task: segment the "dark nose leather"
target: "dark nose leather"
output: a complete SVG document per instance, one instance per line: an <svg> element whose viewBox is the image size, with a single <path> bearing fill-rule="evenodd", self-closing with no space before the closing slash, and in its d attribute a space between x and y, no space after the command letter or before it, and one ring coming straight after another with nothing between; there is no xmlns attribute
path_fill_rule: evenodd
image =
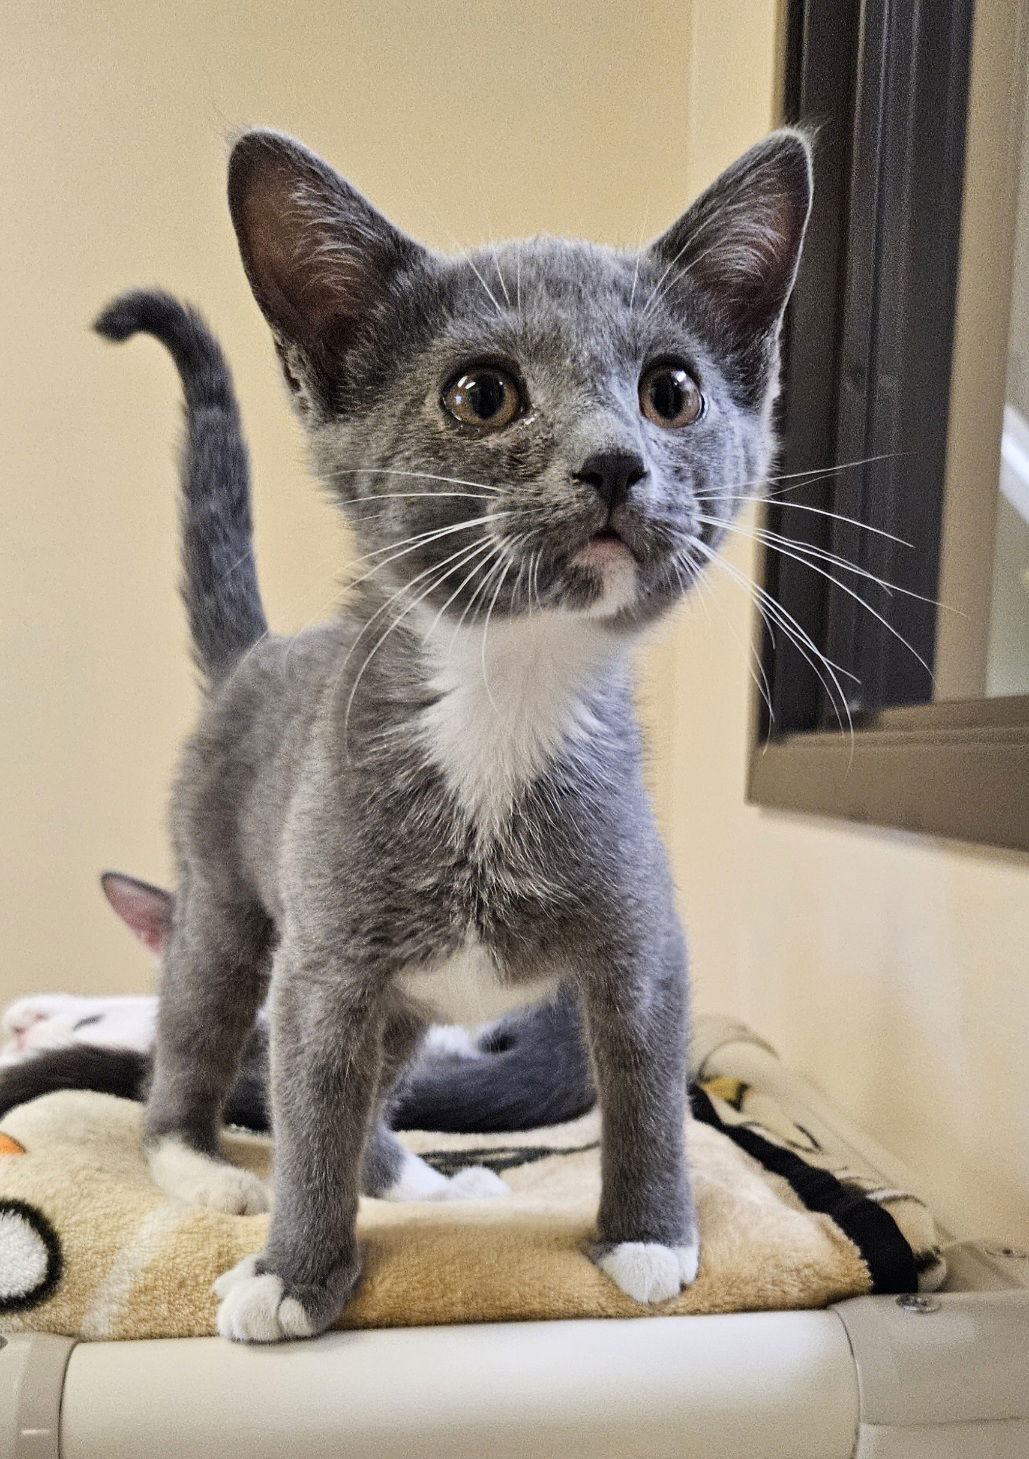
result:
<svg viewBox="0 0 1029 1459"><path fill-rule="evenodd" d="M642 459L635 453L623 451L602 451L591 455L576 474L577 479L595 488L610 511L625 501L631 488L644 478L646 470Z"/></svg>

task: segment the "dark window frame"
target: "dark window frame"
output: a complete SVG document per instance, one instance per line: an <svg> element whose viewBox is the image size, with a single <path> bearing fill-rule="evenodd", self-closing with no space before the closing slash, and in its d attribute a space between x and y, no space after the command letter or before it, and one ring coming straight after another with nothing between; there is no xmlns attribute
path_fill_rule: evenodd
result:
<svg viewBox="0 0 1029 1459"><path fill-rule="evenodd" d="M819 680L810 663L778 630L765 630L762 655L771 706L761 705L747 794L758 805L825 814L1029 850L1029 698L931 702L954 326L956 304L973 0L941 6L928 0L790 0L785 14L784 115L817 128L815 205L802 267L785 327L781 473L812 473L774 487L764 515L767 529L798 539L816 553L837 555L905 590L888 595L871 580L819 559L838 582L830 583L801 563L766 550L764 586L838 668L835 686ZM874 532L820 514L824 510L855 519ZM855 727L851 744L840 733L849 716ZM861 463L824 474L827 463ZM851 596L856 590L873 607L869 613Z"/></svg>

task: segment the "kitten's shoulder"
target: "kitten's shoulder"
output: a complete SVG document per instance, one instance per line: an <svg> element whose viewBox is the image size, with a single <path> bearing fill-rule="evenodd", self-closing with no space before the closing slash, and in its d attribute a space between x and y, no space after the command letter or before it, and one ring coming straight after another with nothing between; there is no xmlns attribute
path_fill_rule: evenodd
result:
<svg viewBox="0 0 1029 1459"><path fill-rule="evenodd" d="M269 635L253 647L241 660L209 702L214 707L225 705L235 714L269 705L279 712L309 707L321 684L337 673L359 631L345 616L306 628L294 636Z"/></svg>

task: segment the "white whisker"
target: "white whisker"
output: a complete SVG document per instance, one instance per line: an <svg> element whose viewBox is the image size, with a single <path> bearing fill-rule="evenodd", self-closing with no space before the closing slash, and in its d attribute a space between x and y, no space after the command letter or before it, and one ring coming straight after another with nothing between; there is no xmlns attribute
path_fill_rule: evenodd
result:
<svg viewBox="0 0 1029 1459"><path fill-rule="evenodd" d="M470 254L467 253L463 255L464 261L468 263L485 292L496 309L499 315L503 318L503 311L496 297L490 289L484 277L476 265Z"/></svg>
<svg viewBox="0 0 1029 1459"><path fill-rule="evenodd" d="M628 308L629 315L633 314L634 302L638 287L643 240L646 232L648 211L645 210L635 253L633 278Z"/></svg>
<svg viewBox="0 0 1029 1459"><path fill-rule="evenodd" d="M537 549L533 556L531 572L531 594L536 603L537 611L542 611L542 604L539 591L539 571L542 555L542 549Z"/></svg>
<svg viewBox="0 0 1029 1459"><path fill-rule="evenodd" d="M938 601L892 582L854 563L843 556L760 527L750 530L740 524L702 515L697 518L702 523L721 528L764 545L786 557L790 557L820 571L816 565L795 554L803 553L853 573L874 583L890 595L895 592L938 607L944 606Z"/></svg>
<svg viewBox="0 0 1029 1459"><path fill-rule="evenodd" d="M219 579L219 583L223 583L241 566L249 560L253 561L254 555L253 546L251 543L246 550L222 575Z"/></svg>
<svg viewBox="0 0 1029 1459"><path fill-rule="evenodd" d="M768 498L769 504L779 508L796 510L814 514L850 525L908 548L914 549L914 544L905 539L852 517L802 503L781 501L773 498ZM756 500L751 496L732 495L719 497L717 502Z"/></svg>
<svg viewBox="0 0 1029 1459"><path fill-rule="evenodd" d="M361 639L374 622L399 598L410 591L421 580L430 577L430 582L423 592L394 617L389 626L366 656L351 688L344 716L343 739L348 746L348 728L350 715L359 684L371 660L388 637L399 625L403 618L453 572L458 571L483 544L477 543L470 548L466 546L439 563L435 563L404 585L395 593L365 622L344 659L334 680L337 684L346 665ZM454 564L439 577L434 576L450 563Z"/></svg>
<svg viewBox="0 0 1029 1459"><path fill-rule="evenodd" d="M487 590L497 565L504 559L498 553L498 560L490 568L476 588L464 610L457 625L459 631L471 614L477 603L480 596Z"/></svg>
<svg viewBox="0 0 1029 1459"><path fill-rule="evenodd" d="M491 245L495 268L502 292L509 309L511 306L511 300L503 274L501 269L496 247Z"/></svg>
<svg viewBox="0 0 1029 1459"><path fill-rule="evenodd" d="M430 501L443 498L455 498L475 500L491 500L492 493L459 492L429 490L414 492L380 493L360 497L353 500L349 505L357 506L371 501L405 499L422 499Z"/></svg>
<svg viewBox="0 0 1029 1459"><path fill-rule="evenodd" d="M441 608L423 636L426 641L431 639L437 627L451 605L460 595L469 582L480 572L484 571L493 556L502 550L502 544L488 540L478 549L487 553L472 565L472 569L462 581Z"/></svg>
<svg viewBox="0 0 1029 1459"><path fill-rule="evenodd" d="M349 583L348 587L353 587L365 581L381 568L414 551L421 547L463 530L467 530L497 519L518 514L513 510L496 513L490 513L441 528L433 529L371 551L361 560L367 560L385 553L393 554L386 557L372 570Z"/></svg>
<svg viewBox="0 0 1029 1459"><path fill-rule="evenodd" d="M935 679L931 669L919 652L893 626L884 615L880 613L849 585L836 577L819 564L770 541L765 544L782 555L808 567L839 588L860 605L885 627L890 634L906 648L926 671L934 685ZM860 575L871 579L887 589L891 589L926 602L935 603L935 600L925 598L921 595L888 583L863 569L840 559L840 565ZM753 538L753 534L732 524L728 529Z"/></svg>
<svg viewBox="0 0 1029 1459"><path fill-rule="evenodd" d="M490 493L501 494L501 489L486 483L425 472L394 468L377 468L364 467L336 469L329 473L329 479L334 479L339 477L369 474L386 474L425 480L438 481L454 485L475 487Z"/></svg>
<svg viewBox="0 0 1029 1459"><path fill-rule="evenodd" d="M730 615L722 605L711 585L699 571L691 574L688 581L684 581L680 570L681 558L677 553L671 560L684 597L692 590L696 599L701 604L707 623L712 622L707 600L717 605L721 612L721 620L728 629L734 640L747 655L746 664L750 676L759 694L767 708L770 726L775 724L775 716L772 704L770 684L758 649L751 640L744 646L744 641L733 625ZM774 636L766 618L762 614L762 619L774 647ZM767 739L763 751L767 748Z"/></svg>
<svg viewBox="0 0 1029 1459"><path fill-rule="evenodd" d="M848 699L836 674L842 674L857 682L855 676L827 658L793 616L761 586L736 569L703 542L693 538L691 545L724 571L753 598L764 618L767 611L813 669L826 691L841 731L845 728L839 709L841 704L845 712L853 751L853 725ZM819 667L819 662L824 666L831 679L831 687Z"/></svg>
<svg viewBox="0 0 1029 1459"><path fill-rule="evenodd" d="M823 467L794 472L763 476L732 484L732 491L745 494L727 499L779 502L779 498L787 492L798 490L830 478L838 473L866 465L899 458L908 453L893 452L880 454ZM762 491L771 483L793 482L794 485Z"/></svg>
<svg viewBox="0 0 1029 1459"><path fill-rule="evenodd" d="M487 663L487 637L490 620L510 568L513 564L501 557L502 569L494 593L487 610L483 628L480 657L482 670L484 687L490 703L495 713L499 716L500 712L492 694L488 678Z"/></svg>
<svg viewBox="0 0 1029 1459"><path fill-rule="evenodd" d="M840 471L854 469L862 466L900 458L911 453L901 452L878 453L865 458L857 458L850 461L817 468L811 468L790 473L783 473L767 478L773 481L795 481L816 476L831 475Z"/></svg>

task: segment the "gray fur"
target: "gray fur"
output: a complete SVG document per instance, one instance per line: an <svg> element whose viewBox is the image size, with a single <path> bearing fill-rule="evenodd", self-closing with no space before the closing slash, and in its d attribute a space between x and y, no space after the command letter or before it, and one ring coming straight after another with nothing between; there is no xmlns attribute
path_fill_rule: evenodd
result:
<svg viewBox="0 0 1029 1459"><path fill-rule="evenodd" d="M414 1059L401 1079L390 1102L390 1117L393 1128L456 1132L503 1133L560 1123L579 1117L593 1106L596 1098L577 1000L572 989L562 989L552 998L513 1010L477 1032L470 1051L450 1056L433 1050Z"/></svg>
<svg viewBox="0 0 1029 1459"><path fill-rule="evenodd" d="M267 631L256 580L250 508L249 463L230 374L220 348L197 313L159 290L135 290L118 297L95 321L96 332L113 341L123 341L138 332L149 332L165 344L176 362L183 384L188 435L182 470L183 592L198 669L216 683L250 644Z"/></svg>
<svg viewBox="0 0 1029 1459"><path fill-rule="evenodd" d="M456 1030L436 1030L403 1069L383 1111L392 1128L470 1133L519 1131L576 1119L596 1102L575 992L566 986L548 998L514 1009L455 1043ZM151 998L140 996L135 1028L110 1027L109 1005L114 1005L116 1018L126 1016L121 999L87 999L96 1011L67 1027L68 1045L53 1046L50 1035L27 1059L0 1068L0 1117L17 1105L59 1089L85 1089L146 1101L150 1085L152 1057L143 1033L152 1022ZM100 877L104 893L114 910L158 962L163 957L174 915L175 897L162 888L123 873L108 871ZM261 1131L270 1129L267 1022L261 1018L248 1040L239 1075L222 1112L226 1123ZM384 1175L369 1177L369 1188L383 1189L395 1162ZM51 1017L37 1007L35 1019L50 1027ZM127 1047L115 1044L116 1030L126 1033ZM51 1009L51 1015L68 1017L65 1009Z"/></svg>
<svg viewBox="0 0 1029 1459"><path fill-rule="evenodd" d="M808 147L796 133L776 133L727 173L683 219L639 256L543 238L454 259L432 254L402 236L323 162L286 137L252 132L237 142L230 164L230 202L248 276L271 327L310 440L313 462L378 569L356 587L339 619L291 640L259 636L253 607L212 647L207 592L186 601L204 657L221 670L182 760L172 810L180 895L164 969L147 1142L170 1136L210 1155L244 1044L270 979L276 1177L272 1226L255 1271L277 1278L278 1315L260 1323L226 1284L220 1330L249 1340L320 1330L335 1320L360 1276L354 1226L365 1148L374 1167L393 1159L380 1114L423 1015L407 989L412 973L430 976L472 937L499 977L515 982L558 974L581 1005L604 1121L598 1256L625 1242L684 1248L697 1238L683 1142L687 1008L686 956L666 860L645 792L627 654L640 630L676 603L719 537L700 516L731 517L738 493L768 470L779 323L795 268L809 202ZM456 787L436 733L459 693L448 680L461 616L489 675L505 652L554 684L568 710L557 738L482 816ZM442 387L467 362L501 359L523 380L532 408L506 430L487 436L458 425L439 407ZM670 356L687 360L701 382L707 409L692 426L668 431L642 418L636 386L645 365ZM613 525L636 559L631 597L606 613L601 570L570 560L597 532ZM636 455L647 474L614 509L580 472L597 451ZM467 560L448 567L456 543L503 544L511 564L488 580ZM187 499L186 514L219 510L215 479ZM522 705L516 691L494 726L499 746ZM449 636L450 660L425 639L437 614ZM396 552L416 533L449 525L457 531Z"/></svg>

